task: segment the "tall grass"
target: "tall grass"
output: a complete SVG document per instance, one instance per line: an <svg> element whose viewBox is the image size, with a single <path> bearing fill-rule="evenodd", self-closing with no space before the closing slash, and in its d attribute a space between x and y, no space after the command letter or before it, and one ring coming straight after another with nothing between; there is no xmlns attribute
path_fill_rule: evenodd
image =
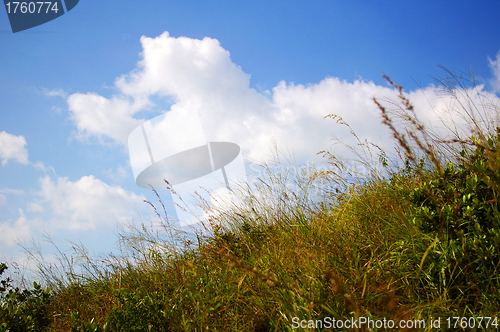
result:
<svg viewBox="0 0 500 332"><path fill-rule="evenodd" d="M432 317L497 317L500 312L499 280L500 220L498 209L498 196L500 181L500 132L495 124L499 109L494 103L474 104L473 88L452 72L454 81L442 81L446 94L456 99L470 124L469 137L454 129L451 137L440 138L427 129L418 119L413 106L402 88L387 78L388 83L399 92L399 100L389 103L374 99L384 122L392 132L398 146L399 160L391 160L386 152L371 144L359 141L361 163L371 171L361 175L344 160L330 153L322 152L330 166L328 170L312 169L296 174L274 171L268 164L254 187L242 186L239 191L241 199L228 208L209 211L209 218L194 238L172 228L166 213L160 214L151 202L163 231L155 232L144 226L121 234L123 256L92 259L81 249L84 274L68 268L65 278L42 271L54 291L53 298L46 308L50 324L46 331L292 331L297 321L316 322L331 317L348 320L363 317L394 320L423 319L428 323L423 330L433 330L428 324ZM331 115L341 125L348 125L338 117Z"/></svg>

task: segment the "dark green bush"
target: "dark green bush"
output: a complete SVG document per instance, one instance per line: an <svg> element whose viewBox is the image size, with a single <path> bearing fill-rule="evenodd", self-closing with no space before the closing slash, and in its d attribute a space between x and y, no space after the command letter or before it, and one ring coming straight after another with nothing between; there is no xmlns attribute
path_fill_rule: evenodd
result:
<svg viewBox="0 0 500 332"><path fill-rule="evenodd" d="M447 275L447 287L452 288L452 294L474 300L475 294L485 294L485 290L498 286L498 273L500 261L500 219L498 199L500 180L500 127L497 134L482 140L472 138L471 143L476 149L468 155L464 149L456 164L450 162L442 171L435 170L430 179L422 182L411 194L411 200L416 208L415 220L424 232L435 235L448 251L432 255L446 258L446 266L435 265L435 269L441 268L441 273L435 272L435 277Z"/></svg>
<svg viewBox="0 0 500 332"><path fill-rule="evenodd" d="M17 287L14 288L11 284L12 280L8 278L0 280L0 332L32 332L43 331L50 323L47 311L47 306L53 297L49 289L44 289L36 282L33 283L34 290L22 290ZM0 276L7 268L6 264L0 262Z"/></svg>
<svg viewBox="0 0 500 332"><path fill-rule="evenodd" d="M168 330L168 320L167 322L168 311L165 307L166 300L165 299L166 294L163 292L154 292L145 294L139 290L132 291L123 289L124 290L117 290L115 294L121 304L120 308L115 308L108 318L109 327L111 331L163 331Z"/></svg>

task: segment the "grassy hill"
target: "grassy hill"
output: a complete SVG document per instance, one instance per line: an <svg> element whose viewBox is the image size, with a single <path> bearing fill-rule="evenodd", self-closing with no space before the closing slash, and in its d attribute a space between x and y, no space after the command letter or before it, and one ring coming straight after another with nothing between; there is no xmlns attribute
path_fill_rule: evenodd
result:
<svg viewBox="0 0 500 332"><path fill-rule="evenodd" d="M500 313L500 220L498 197L500 190L500 128L496 128L493 121L479 124L471 116L469 136L443 140L432 135L416 118L413 107L401 87L387 80L401 94L391 110L376 99L383 121L391 130L399 147L400 161L392 160L382 151L377 151L378 169L367 161L371 171L368 175L354 174L345 162L326 152L331 168L327 171L311 170L294 178L298 190L285 187L286 175L270 173L257 192L250 192L244 204L219 214L206 224L211 233L200 233L194 243L168 227L168 221L158 213L159 220L166 226L163 234L153 234L145 228L123 237L122 241L134 263L118 257L99 260L87 259L84 274L69 273L65 279L51 275L48 268L43 269L49 288L45 290L37 284L33 290L14 290L7 279L3 281L1 291L3 304L0 310L0 331L253 331L328 330L334 317L343 329L354 320L358 320L358 329L371 330L384 330L380 324L399 330L399 321L411 320L419 330L439 330L430 326L430 321L440 318L440 330L457 330L479 324L480 317L497 317ZM450 94L471 91L468 86L454 84L445 86ZM494 120L499 114L498 105L489 104L485 114ZM497 320L480 322L486 331L496 329ZM455 320L448 317L476 317L476 320ZM464 109L472 115L479 108L473 107ZM319 182L323 184L320 191L311 195ZM402 121L404 126L395 126L396 121ZM180 250L171 249L181 243Z"/></svg>

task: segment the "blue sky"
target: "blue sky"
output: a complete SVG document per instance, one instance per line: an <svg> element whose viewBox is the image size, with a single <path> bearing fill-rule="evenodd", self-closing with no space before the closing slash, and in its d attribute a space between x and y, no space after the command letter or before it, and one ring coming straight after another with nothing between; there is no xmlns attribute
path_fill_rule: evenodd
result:
<svg viewBox="0 0 500 332"><path fill-rule="evenodd" d="M424 120L436 121L431 108L443 102L434 90L435 78L445 76L439 65L461 70L472 67L481 91L494 99L500 90L500 22L500 3L496 1L286 1L114 1L81 1L70 13L40 26L13 35L5 12L0 13L0 172L0 259L22 262L25 254L15 241L43 241L43 233L50 233L61 248L67 249L70 241L84 243L92 253L115 251L117 225L128 220L148 220L151 211L141 200L146 198L156 202L151 192L136 186L130 165L126 137L137 125L171 109L195 108L209 128L224 128L213 133L214 139L238 142L245 160L267 160L273 139L294 153L299 164L317 160L316 151L329 148L331 133L345 134L322 116L331 113L341 114L363 136L389 148L390 140L370 97L396 96L381 77L384 72L408 90ZM169 213L175 213L171 201L165 193Z"/></svg>

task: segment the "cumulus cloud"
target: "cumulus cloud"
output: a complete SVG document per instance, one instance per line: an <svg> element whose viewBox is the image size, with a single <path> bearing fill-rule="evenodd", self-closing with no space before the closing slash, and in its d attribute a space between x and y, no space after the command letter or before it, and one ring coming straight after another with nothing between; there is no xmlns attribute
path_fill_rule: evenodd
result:
<svg viewBox="0 0 500 332"><path fill-rule="evenodd" d="M443 94L441 90L434 87L433 86L411 92L407 95L414 106L419 120L423 122L434 132L443 138L451 138L457 136L463 138L467 138L476 126L488 132L493 133L497 125L500 124L498 120L500 100L494 93L486 90L484 85L478 85L478 86L454 90L452 94L448 92Z"/></svg>
<svg viewBox="0 0 500 332"><path fill-rule="evenodd" d="M119 78L116 83L123 93L130 95L145 94L149 95L159 93L166 95L175 96L180 100L188 98L195 98L194 102L206 103L208 94L216 98L229 92L234 92L248 87L250 76L246 74L235 64L231 61L229 52L222 48L217 40L207 37L202 40L198 40L185 37L173 38L166 32L156 38L141 37L141 42L143 49L142 55L143 59L139 62L137 71Z"/></svg>
<svg viewBox="0 0 500 332"><path fill-rule="evenodd" d="M3 130L0 134L0 158L2 161L2 165L6 165L9 160L14 160L22 164L28 164L28 152L25 146L27 145L25 138L22 135L16 136L8 133Z"/></svg>
<svg viewBox="0 0 500 332"><path fill-rule="evenodd" d="M130 101L129 99L117 96L107 99L94 93L81 94L77 93L71 95L67 100L72 121L76 124L78 130L76 137L81 140L87 139L92 136L97 138L102 141L103 138L110 138L122 144L126 144L129 133L143 121L133 118L133 114L143 109L149 105L147 100L140 98Z"/></svg>
<svg viewBox="0 0 500 332"><path fill-rule="evenodd" d="M273 93L260 93L250 87L250 76L231 61L229 52L223 48L217 40L210 38L199 40L184 37L174 38L166 32L156 38L142 37L142 58L136 70L117 79L116 84L121 94L109 100L92 93L71 95L68 101L73 118L80 132L99 137L105 136L123 143L125 137L140 121L133 117L141 108L118 107L116 101L125 98L144 100L153 95L168 97L176 102L171 106L170 112L196 111L201 119L206 139L210 141L228 141L238 143L243 149L244 156L254 160L264 160L272 154L272 142L276 142L278 146L289 149L299 162L309 158L315 158L315 153L328 147L332 124L323 118L328 113L340 113L359 123L369 123L373 133L374 122L381 123L370 97L377 94L393 94L391 89L368 82L358 81L350 83L334 78L328 78L317 84L306 86L282 83L273 89Z"/></svg>
<svg viewBox="0 0 500 332"><path fill-rule="evenodd" d="M279 110L276 114L276 121L270 124L269 132L273 132L273 126L284 129L279 132L280 136L278 141L289 142L289 147L298 152L302 160L309 154L317 152L328 148L331 143L332 134L346 143L355 145L356 139L346 126L336 125L334 121L324 119L325 115L332 114L340 116L344 122L348 123L361 140L368 139L381 145L389 136L387 129L381 123L381 117L372 99L374 95L390 98L396 97L394 91L387 87L378 86L371 82L357 80L352 83L335 78L327 78L317 84L303 85L287 84L282 81L273 90L273 101Z"/></svg>
<svg viewBox="0 0 500 332"><path fill-rule="evenodd" d="M144 212L147 206L144 202L145 197L126 190L119 186L111 186L92 176L85 176L74 182L65 177L53 179L47 175L39 179L40 189L35 192L35 199L26 203L27 212L19 208L19 217L14 221L0 221L0 231L4 240L0 245L5 248L17 244L18 240L25 240L37 234L64 231L76 231L97 230L116 226L116 224L127 224L137 218L139 213ZM23 191L11 189L0 189L0 205L6 202L6 194L23 194Z"/></svg>
<svg viewBox="0 0 500 332"><path fill-rule="evenodd" d="M93 176L85 176L74 182L65 177L53 181L48 175L39 179L40 187L39 196L43 202L48 204L54 216L52 223L54 228L74 230L81 230L94 229L126 222L131 220L135 216L141 207L145 198L134 193L127 191L119 186L110 186ZM30 208L39 209L42 207L34 205Z"/></svg>
<svg viewBox="0 0 500 332"><path fill-rule="evenodd" d="M222 48L217 40L210 38L199 40L184 37L176 38L171 37L166 32L156 38L141 37L143 49L142 55L143 59L139 62L137 70L130 74L121 77L116 81L117 86L123 94L134 96L141 95L154 95L167 96L176 101L169 110L173 112L196 111L200 117L206 139L210 141L229 141L252 144L261 141L257 136L271 137L270 133L264 132L263 123L273 120L273 112L277 110L266 97L249 87L251 77L231 61L229 52Z"/></svg>
<svg viewBox="0 0 500 332"><path fill-rule="evenodd" d="M393 143L372 98L397 100L397 94L393 88L361 80L349 82L333 77L328 77L318 83L305 85L281 82L270 91L259 92L250 87L250 76L230 60L230 54L216 39L206 38L199 40L185 37L173 38L166 32L156 38L142 37L141 42L143 50L137 68L130 73L119 77L115 83L119 93L110 99L93 94L75 94L69 97L68 103L79 132L89 136L107 137L124 144L130 131L142 121L134 117L142 108L150 105L149 98L153 96L164 97L173 103L169 112L197 112L207 141L227 141L239 144L245 157L257 161L264 161L273 154L273 141L280 148L291 153L298 163L318 160L316 152L330 148L332 134L351 144L357 143L346 126L335 125L333 121L323 119L326 114L337 114L351 126L361 141L368 139L383 148L390 149ZM444 110L453 102L452 98L444 97L432 86L409 92L420 119L432 126L439 126L441 120L451 122ZM481 85L469 93L488 94ZM184 133L173 125L172 131L178 130L180 138ZM498 69L498 59L492 63Z"/></svg>

